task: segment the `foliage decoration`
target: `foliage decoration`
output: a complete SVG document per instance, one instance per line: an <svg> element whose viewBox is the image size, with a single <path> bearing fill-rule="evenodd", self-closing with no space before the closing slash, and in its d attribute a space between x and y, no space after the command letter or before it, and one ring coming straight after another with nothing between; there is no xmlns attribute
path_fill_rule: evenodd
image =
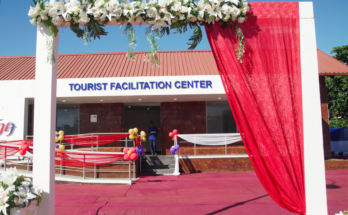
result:
<svg viewBox="0 0 348 215"><path fill-rule="evenodd" d="M21 208L28 207L35 199L36 203L36 206L40 207L39 206L43 196L42 190L32 184L31 180L29 178L25 178L17 172L16 168L9 168L1 174L0 179L0 215L6 215L10 214L10 208Z"/></svg>
<svg viewBox="0 0 348 215"><path fill-rule="evenodd" d="M201 26L211 25L217 22L221 23L224 30L229 26L231 30L235 29L238 37L238 47L236 53L238 58L242 63L243 57L245 39L240 24L244 22L247 18L247 13L251 6L246 0L199 0L198 2L193 0L150 0L149 2L137 0L131 2L128 0L55 0L33 0L34 4L30 9L28 14L32 19L30 22L35 25L37 23L42 23L49 28L53 37L57 36L59 27L64 27L70 25L70 28L78 37L83 39L86 44L92 40L108 34L105 30L105 25L112 23L121 25L126 25L125 34L128 35L129 48L126 55L131 59L134 59L134 50L136 45L134 28L132 27L132 23L145 24L150 26L144 31L151 45L151 52L143 59L149 61L153 65L160 65L157 55L160 45L155 41L165 34L169 35L171 30L175 30L175 33L185 33L189 28L193 28L193 34L190 38L188 43L188 49L191 50L195 49L202 39L202 31ZM84 26L82 30L79 26Z"/></svg>

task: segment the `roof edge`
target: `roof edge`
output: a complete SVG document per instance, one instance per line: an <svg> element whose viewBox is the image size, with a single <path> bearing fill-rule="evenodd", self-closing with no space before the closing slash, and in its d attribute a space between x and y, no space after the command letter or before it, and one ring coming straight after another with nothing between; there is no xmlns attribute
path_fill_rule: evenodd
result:
<svg viewBox="0 0 348 215"><path fill-rule="evenodd" d="M62 54L58 54L58 56L64 56L89 55L106 55L115 54L120 55L128 53L126 52L101 52L97 53L76 53ZM158 53L170 53L187 52L211 52L211 50L178 50L176 51L158 51ZM23 55L19 56L0 56L0 60L2 58L21 58L30 57L34 57L37 55ZM150 53L150 51L135 51L137 52L133 52L136 54Z"/></svg>

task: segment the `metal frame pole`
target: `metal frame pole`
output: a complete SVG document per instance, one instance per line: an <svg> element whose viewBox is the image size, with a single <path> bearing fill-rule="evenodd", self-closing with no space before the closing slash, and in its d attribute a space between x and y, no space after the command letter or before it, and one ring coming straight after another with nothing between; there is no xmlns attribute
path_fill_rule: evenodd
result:
<svg viewBox="0 0 348 215"><path fill-rule="evenodd" d="M4 169L6 172L6 163L7 151L7 147L5 147L5 151L4 164Z"/></svg>
<svg viewBox="0 0 348 215"><path fill-rule="evenodd" d="M28 172L29 170L29 164L30 158L28 158L27 169Z"/></svg>
<svg viewBox="0 0 348 215"><path fill-rule="evenodd" d="M94 136L92 132L92 145L91 150L93 153L93 142L94 144L93 140L93 136Z"/></svg>
<svg viewBox="0 0 348 215"><path fill-rule="evenodd" d="M99 143L98 145L99 136L97 136L97 142L96 143L97 147L96 145L97 149L97 153L99 150Z"/></svg>
<svg viewBox="0 0 348 215"><path fill-rule="evenodd" d="M131 182L131 161L129 161L129 179Z"/></svg>
<svg viewBox="0 0 348 215"><path fill-rule="evenodd" d="M135 173L135 161L133 161L133 179L135 179L136 178Z"/></svg>
<svg viewBox="0 0 348 215"><path fill-rule="evenodd" d="M194 137L194 154L196 157L196 149L195 136Z"/></svg>
<svg viewBox="0 0 348 215"><path fill-rule="evenodd" d="M225 135L225 155L227 155L227 140L226 139L227 137Z"/></svg>
<svg viewBox="0 0 348 215"><path fill-rule="evenodd" d="M96 164L94 167L94 178L96 178Z"/></svg>
<svg viewBox="0 0 348 215"><path fill-rule="evenodd" d="M85 156L84 154L84 158L83 169L83 179L85 179Z"/></svg>

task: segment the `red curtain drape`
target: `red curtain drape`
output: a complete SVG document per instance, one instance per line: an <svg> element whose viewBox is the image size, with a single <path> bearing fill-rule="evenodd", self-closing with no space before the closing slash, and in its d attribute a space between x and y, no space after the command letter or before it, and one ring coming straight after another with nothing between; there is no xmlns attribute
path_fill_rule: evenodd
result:
<svg viewBox="0 0 348 215"><path fill-rule="evenodd" d="M241 24L246 40L243 64L238 61L236 51L238 43L235 32L231 33L230 27L224 31L219 23L206 27L207 34L225 89L228 100L247 151L258 178L272 199L288 211L304 215L306 211L305 198L303 150L303 130L302 107L299 26L299 3L253 3L248 20Z"/></svg>

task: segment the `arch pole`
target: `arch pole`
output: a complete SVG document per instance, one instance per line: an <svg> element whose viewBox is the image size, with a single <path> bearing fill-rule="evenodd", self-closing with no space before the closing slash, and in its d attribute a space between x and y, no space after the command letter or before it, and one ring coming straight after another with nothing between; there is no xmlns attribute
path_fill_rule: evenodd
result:
<svg viewBox="0 0 348 215"><path fill-rule="evenodd" d="M55 39L51 36L49 28L40 23L37 27L36 60L36 64L35 87L35 94L34 125L34 157L33 180L34 185L38 185L43 191L44 196L40 205L38 208L38 214L47 215L55 215L55 140L56 118L56 99L57 77L58 51L58 35ZM53 40L55 63L53 66L47 62L48 55L47 42Z"/></svg>

